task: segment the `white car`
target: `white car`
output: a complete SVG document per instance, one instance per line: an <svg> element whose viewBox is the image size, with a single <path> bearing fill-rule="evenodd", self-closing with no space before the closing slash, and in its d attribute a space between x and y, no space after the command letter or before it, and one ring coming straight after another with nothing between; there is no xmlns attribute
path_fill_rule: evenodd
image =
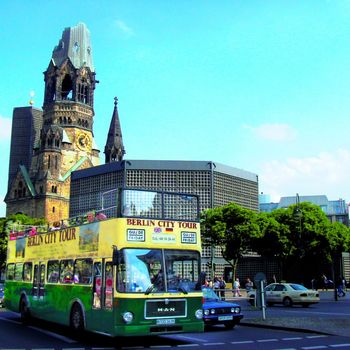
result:
<svg viewBox="0 0 350 350"><path fill-rule="evenodd" d="M308 289L300 284L292 283L272 283L265 287L266 305L271 306L274 304L282 304L285 306L290 307L295 304L296 305L302 305L303 307L307 307L312 304L318 303L320 300L318 291ZM255 304L256 291L255 290L248 292L248 298L249 302L253 305Z"/></svg>

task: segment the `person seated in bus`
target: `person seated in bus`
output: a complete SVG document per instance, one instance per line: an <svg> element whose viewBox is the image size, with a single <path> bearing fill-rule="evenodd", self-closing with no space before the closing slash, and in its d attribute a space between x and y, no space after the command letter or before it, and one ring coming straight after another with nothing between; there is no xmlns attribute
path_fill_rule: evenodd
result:
<svg viewBox="0 0 350 350"><path fill-rule="evenodd" d="M97 213L95 217L97 219L95 220L101 221L107 219L107 216L103 213Z"/></svg>
<svg viewBox="0 0 350 350"><path fill-rule="evenodd" d="M151 281L153 285L159 289L165 288L164 287L164 283L162 269L160 269L157 274L152 277Z"/></svg>
<svg viewBox="0 0 350 350"><path fill-rule="evenodd" d="M75 273L73 278L74 282L75 283L79 283L80 281L79 273Z"/></svg>
<svg viewBox="0 0 350 350"><path fill-rule="evenodd" d="M124 205L123 210L123 216L127 216L131 215L131 209L129 204L125 204L127 205Z"/></svg>
<svg viewBox="0 0 350 350"><path fill-rule="evenodd" d="M90 223L95 221L95 212L89 212L87 215L87 221Z"/></svg>

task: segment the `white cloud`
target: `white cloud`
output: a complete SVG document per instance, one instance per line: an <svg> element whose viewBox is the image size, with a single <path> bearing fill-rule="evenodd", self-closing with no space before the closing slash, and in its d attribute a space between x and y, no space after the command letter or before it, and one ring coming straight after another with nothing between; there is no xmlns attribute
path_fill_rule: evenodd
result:
<svg viewBox="0 0 350 350"><path fill-rule="evenodd" d="M121 20L115 20L114 23L117 28L121 31L129 36L133 36L134 35L134 31L123 21Z"/></svg>
<svg viewBox="0 0 350 350"><path fill-rule="evenodd" d="M6 118L0 115L0 141L2 142L6 142L10 140L11 138L11 130L12 120L8 118Z"/></svg>
<svg viewBox="0 0 350 350"><path fill-rule="evenodd" d="M265 162L262 166L259 175L259 183L260 191L271 195L272 202L278 202L281 196L290 196L298 193L301 195L327 195L328 199L332 200L349 197L350 150L340 149L333 153L327 152L323 152L313 157L303 158L288 158L284 161L273 161Z"/></svg>
<svg viewBox="0 0 350 350"><path fill-rule="evenodd" d="M257 127L247 125L243 126L248 129L257 137L261 139L267 140L278 141L290 141L295 139L297 134L295 129L290 126L291 125L285 124L263 124Z"/></svg>

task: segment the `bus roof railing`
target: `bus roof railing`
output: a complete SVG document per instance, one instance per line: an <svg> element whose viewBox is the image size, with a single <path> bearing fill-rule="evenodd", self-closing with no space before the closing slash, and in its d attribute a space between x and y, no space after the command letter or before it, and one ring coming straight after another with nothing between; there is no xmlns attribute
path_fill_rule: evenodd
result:
<svg viewBox="0 0 350 350"><path fill-rule="evenodd" d="M108 218L120 217L157 218L167 220L175 220L194 221L198 220L199 214L198 195L181 193L139 189L125 188L122 190L131 192L128 199L123 198L123 208L118 208L118 202L113 194L119 190L114 189L103 193L102 209L98 210L90 210L83 214L68 218L59 220L45 225L27 225L19 223L14 223L9 226L10 230L9 236L11 241L15 239L67 228L104 220ZM185 201L191 198L197 198L196 204L186 207L174 208L165 214L164 196L171 196L177 196ZM151 211L155 208L145 207L145 201L151 199L144 196L148 193L152 193L161 195L161 209L158 216L154 217L150 215L157 215ZM125 213L125 207L130 199L134 201L131 212ZM137 192L141 192L145 195L137 197ZM142 203L136 203L138 198L141 198ZM135 197L131 196L133 191L135 191ZM142 210L137 211L139 204ZM154 201L152 196L152 206ZM184 208L184 212L180 211Z"/></svg>

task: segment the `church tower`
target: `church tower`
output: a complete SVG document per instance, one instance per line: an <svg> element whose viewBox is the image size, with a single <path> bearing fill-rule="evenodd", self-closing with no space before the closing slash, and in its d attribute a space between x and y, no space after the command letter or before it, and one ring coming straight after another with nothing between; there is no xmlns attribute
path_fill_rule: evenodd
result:
<svg viewBox="0 0 350 350"><path fill-rule="evenodd" d="M93 137L94 99L94 92L97 81L95 75L89 31L83 23L79 23L77 26L65 29L58 45L54 48L51 60L44 74L45 87L42 122L37 143L33 145L33 153L30 168L26 168L23 164L19 164L17 173L11 181L5 200L7 207L7 215L20 212L33 217L43 217L52 222L68 217L69 211L70 177L72 171L99 165L99 151L95 145ZM11 139L11 143L17 141Z"/></svg>
<svg viewBox="0 0 350 350"><path fill-rule="evenodd" d="M120 123L118 110L117 106L119 98L115 97L114 109L110 125L106 143L104 152L105 154L105 163L108 163L116 161L122 161L125 153L126 153L124 148Z"/></svg>

